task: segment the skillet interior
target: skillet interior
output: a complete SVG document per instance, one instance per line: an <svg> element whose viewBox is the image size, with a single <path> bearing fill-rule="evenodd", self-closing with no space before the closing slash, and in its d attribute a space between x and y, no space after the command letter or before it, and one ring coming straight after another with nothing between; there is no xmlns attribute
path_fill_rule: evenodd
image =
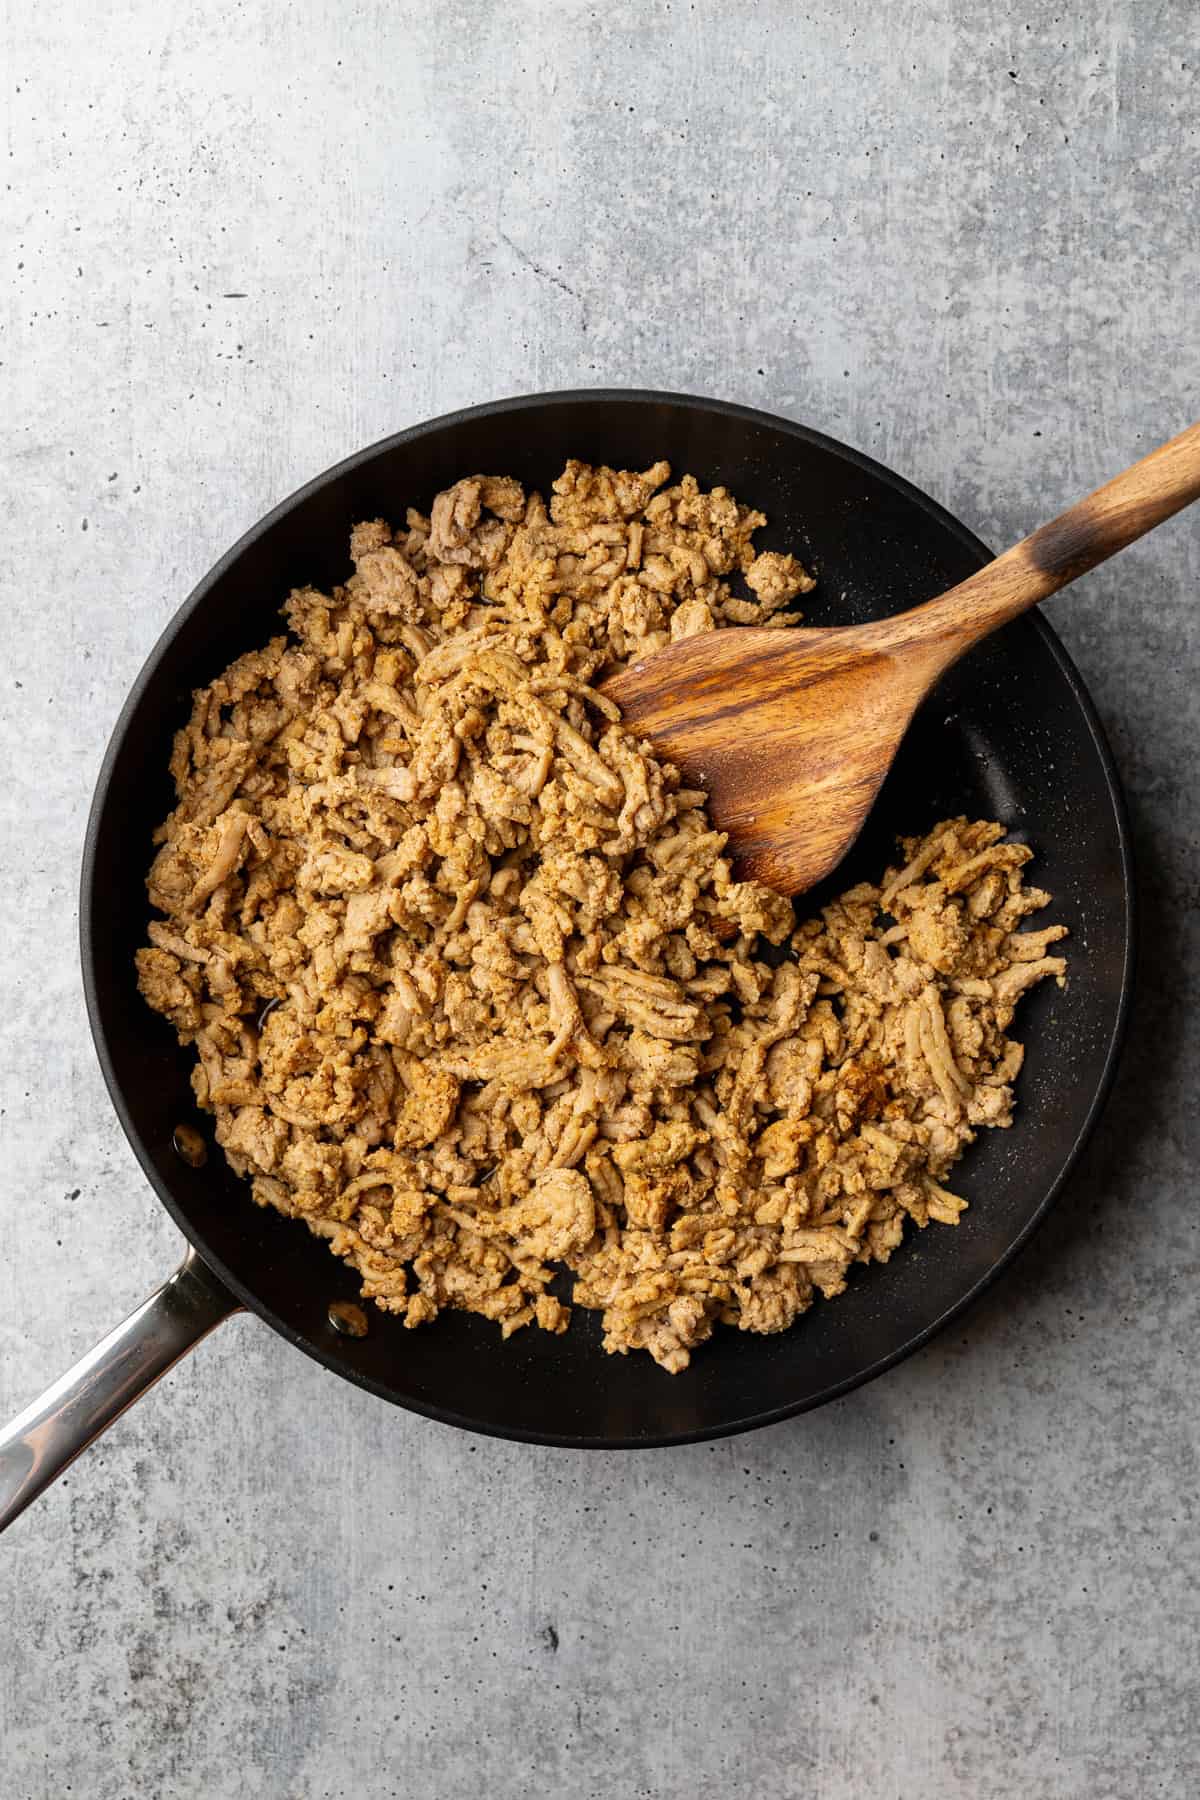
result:
<svg viewBox="0 0 1200 1800"><path fill-rule="evenodd" d="M899 478L821 435L749 410L661 394L580 392L497 403L415 428L364 452L311 483L252 530L192 593L154 650L126 704L105 760L87 833L81 913L84 984L101 1063L124 1127L159 1196L188 1237L250 1307L321 1362L395 1403L477 1430L554 1442L610 1446L678 1441L743 1429L823 1402L894 1362L962 1307L1014 1253L1054 1199L1104 1098L1118 1051L1131 969L1131 885L1123 803L1102 734L1078 677L1050 628L1037 616L1016 621L951 673L918 719L853 856L813 900L883 866L897 832L916 832L951 812L999 818L1038 848L1035 877L1055 894L1052 916L1070 926L1071 979L1065 992L1039 988L1018 1018L1028 1055L1012 1131L985 1133L957 1171L955 1186L973 1202L960 1227L912 1234L888 1266L860 1270L836 1304L818 1304L789 1333L764 1339L721 1329L684 1374L669 1378L646 1358L604 1356L596 1316L578 1309L564 1339L527 1329L502 1347L496 1328L472 1315L448 1314L416 1333L373 1309L366 1339L339 1338L326 1323L329 1302L356 1294L356 1279L299 1225L256 1208L217 1152L200 1172L186 1168L169 1147L175 1124L196 1117L188 1080L192 1058L136 994L132 960L149 915L144 886L152 830L172 804L167 765L172 733L186 717L190 691L278 629L277 611L290 586L344 579L351 523L428 503L437 489L474 470L506 472L543 488L568 456L640 467L662 455L706 485L722 482L770 517L760 545L798 550L820 580L805 615L814 624L850 623L904 609L952 584L989 558L977 539Z"/></svg>

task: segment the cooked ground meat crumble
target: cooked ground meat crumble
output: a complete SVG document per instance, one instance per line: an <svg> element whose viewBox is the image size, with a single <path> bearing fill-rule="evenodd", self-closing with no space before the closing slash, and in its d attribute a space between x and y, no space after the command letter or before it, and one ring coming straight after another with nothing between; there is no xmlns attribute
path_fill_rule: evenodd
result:
<svg viewBox="0 0 1200 1800"><path fill-rule="evenodd" d="M992 823L953 819L902 845L904 863L798 924L791 903L756 883L736 883L699 794L627 732L593 680L673 639L731 624L792 624L791 602L813 584L795 558L752 548L763 516L658 464L637 474L569 463L546 503L506 476L463 479L397 530L378 519L353 530L353 576L330 596L299 589L284 607L290 633L239 659L196 698L171 760L179 803L159 831L148 893L161 914L137 960L142 994L198 1052L193 1085L228 1159L260 1203L302 1220L361 1273L363 1294L415 1327L450 1305L482 1313L508 1334L529 1322L559 1333L571 1315L549 1286L562 1264L574 1273L573 1301L602 1311L607 1350L643 1349L675 1373L720 1320L755 1333L784 1330L814 1297L841 1293L852 1262L887 1261L909 1220L954 1223L966 1204L943 1183L980 1126L1007 1126L1023 1049L1006 1035L1019 995L1066 964L1049 950L1064 928L1020 929L1049 896L1022 883L1029 852Z"/></svg>

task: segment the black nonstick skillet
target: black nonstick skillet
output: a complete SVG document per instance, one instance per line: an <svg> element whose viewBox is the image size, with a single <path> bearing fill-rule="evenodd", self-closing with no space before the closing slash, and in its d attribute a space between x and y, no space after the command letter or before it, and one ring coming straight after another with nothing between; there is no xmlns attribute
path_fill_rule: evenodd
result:
<svg viewBox="0 0 1200 1800"><path fill-rule="evenodd" d="M503 471L544 489L568 457L641 468L662 457L706 486L723 483L770 518L759 545L797 550L819 578L804 607L809 623L852 623L906 608L951 586L989 558L985 546L947 513L886 468L806 427L733 405L648 391L584 391L518 398L473 408L403 431L323 473L250 530L194 590L153 650L123 709L104 760L87 831L81 891L81 961L92 1032L115 1108L153 1189L189 1242L185 1263L158 1292L0 1437L0 1527L19 1512L103 1427L215 1324L242 1306L325 1366L396 1405L475 1431L554 1445L619 1448L680 1443L750 1429L821 1404L887 1369L947 1323L1005 1267L1054 1203L1097 1117L1114 1073L1132 980L1132 878L1124 805L1109 750L1084 686L1050 626L1036 614L1015 621L955 669L919 715L854 854L827 885L830 892L883 868L898 833L917 833L948 814L998 818L1037 848L1034 875L1071 931L1069 986L1041 988L1024 1003L1018 1029L1028 1051L1012 1130L984 1133L955 1175L971 1206L957 1229L913 1233L888 1266L861 1269L836 1304L817 1304L790 1332L767 1338L721 1329L682 1375L668 1376L645 1357L606 1356L600 1348L598 1317L578 1309L566 1337L525 1330L503 1346L494 1326L470 1314L446 1314L416 1333L368 1306L365 1336L344 1331L357 1279L299 1225L255 1206L214 1145L188 1085L192 1056L136 993L133 954L145 938L151 831L173 803L167 769L172 735L187 715L191 691L279 629L278 609L292 585L331 585L347 576L349 527L363 517L399 517L466 473ZM204 1158L195 1156L195 1132L210 1143Z"/></svg>

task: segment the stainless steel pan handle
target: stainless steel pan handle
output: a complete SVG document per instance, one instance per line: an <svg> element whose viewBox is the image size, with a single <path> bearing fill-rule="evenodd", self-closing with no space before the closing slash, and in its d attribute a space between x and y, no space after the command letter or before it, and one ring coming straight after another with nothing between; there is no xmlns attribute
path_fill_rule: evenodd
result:
<svg viewBox="0 0 1200 1800"><path fill-rule="evenodd" d="M190 1246L181 1267L150 1297L0 1433L0 1532L7 1527L95 1438L213 1328L242 1307Z"/></svg>

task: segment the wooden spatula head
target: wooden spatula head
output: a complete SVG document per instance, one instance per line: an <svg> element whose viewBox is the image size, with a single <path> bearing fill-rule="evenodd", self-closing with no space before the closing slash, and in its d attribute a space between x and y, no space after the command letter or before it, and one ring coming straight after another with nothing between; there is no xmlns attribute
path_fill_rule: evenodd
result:
<svg viewBox="0 0 1200 1800"><path fill-rule="evenodd" d="M663 758L677 765L687 784L706 790L714 823L727 834L739 879L755 878L786 894L802 893L834 868L858 835L918 701L936 671L877 646L874 626L831 629L732 629L687 638L609 679L603 689L621 708L624 722Z"/></svg>

